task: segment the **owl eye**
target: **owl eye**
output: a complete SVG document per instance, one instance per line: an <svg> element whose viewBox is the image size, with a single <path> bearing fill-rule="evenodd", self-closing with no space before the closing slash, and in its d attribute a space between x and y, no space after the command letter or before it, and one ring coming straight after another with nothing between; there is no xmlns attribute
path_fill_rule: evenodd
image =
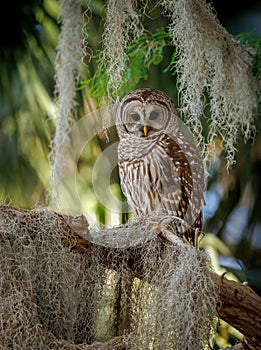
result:
<svg viewBox="0 0 261 350"><path fill-rule="evenodd" d="M149 120L156 120L158 118L159 114L159 112L157 111L153 111L150 113Z"/></svg>
<svg viewBox="0 0 261 350"><path fill-rule="evenodd" d="M131 113L131 117L135 122L136 120L136 122L140 120L140 117L138 113L133 113L132 115Z"/></svg>

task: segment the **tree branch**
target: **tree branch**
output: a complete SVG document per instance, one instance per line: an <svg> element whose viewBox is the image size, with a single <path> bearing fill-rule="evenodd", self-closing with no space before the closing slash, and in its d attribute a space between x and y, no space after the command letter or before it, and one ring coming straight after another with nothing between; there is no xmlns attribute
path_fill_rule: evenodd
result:
<svg viewBox="0 0 261 350"><path fill-rule="evenodd" d="M248 286L226 279L225 276L220 276L214 273L213 277L219 291L217 307L217 313L219 317L240 331L245 337L241 345L241 349L249 349L253 350L261 349L261 298ZM56 213L51 214L55 216L62 228L62 234L61 239L64 244L68 245L78 252L84 254L90 254L98 249L104 258L103 262L106 266L110 267L110 258L113 248L97 245L91 242L89 234L88 223L84 216L74 217L63 215ZM25 210L4 205L0 205L0 220L2 215L11 222L15 222L22 226L26 226L32 236L37 234L37 227L29 227L33 219L47 214L44 210ZM135 276L142 279L142 267L138 261L133 261L130 259L128 263ZM126 229L123 225L117 228L119 233ZM4 230L0 230L0 242L4 234ZM104 236L109 235L111 230L107 229ZM122 253L124 257L124 248L122 248ZM141 255L143 248L141 246ZM114 233L116 228L113 228Z"/></svg>

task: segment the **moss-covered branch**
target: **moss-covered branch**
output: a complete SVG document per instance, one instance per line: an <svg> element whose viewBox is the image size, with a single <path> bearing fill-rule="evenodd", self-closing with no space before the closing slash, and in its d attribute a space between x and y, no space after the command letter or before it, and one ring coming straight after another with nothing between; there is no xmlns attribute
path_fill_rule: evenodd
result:
<svg viewBox="0 0 261 350"><path fill-rule="evenodd" d="M245 337L242 345L244 349L260 349L261 339L261 298L252 290L250 286L241 284L227 279L223 276L219 276L215 274L213 278L218 290L217 314L222 319L243 333ZM130 253L131 248L126 248L122 245L117 247L110 247L104 243L104 245L92 243L87 221L83 216L77 217L72 217L63 215L56 213L49 212L50 218L54 219L61 228L61 242L70 247L78 253L91 255L99 253L105 266L110 267L113 250L117 251L117 265L120 267L125 254L128 250L129 257L127 260L127 264L135 276L142 279L144 275L142 260L137 257L137 249L140 249L140 257L144 254L146 246L135 247L135 256ZM8 206L0 205L0 221L1 225L0 234L0 245L4 246L6 232L5 228L8 222L11 228L15 225L21 227L21 233L25 229L29 232L32 239L37 236L39 228L37 222L41 223L41 217L46 215L46 210L24 210ZM113 227L113 234L121 234L127 231L125 226L120 226L115 230ZM100 236L105 240L107 235L112 235L112 230L108 229L101 232ZM15 232L7 238L10 240L16 241ZM119 255L119 248L121 252Z"/></svg>

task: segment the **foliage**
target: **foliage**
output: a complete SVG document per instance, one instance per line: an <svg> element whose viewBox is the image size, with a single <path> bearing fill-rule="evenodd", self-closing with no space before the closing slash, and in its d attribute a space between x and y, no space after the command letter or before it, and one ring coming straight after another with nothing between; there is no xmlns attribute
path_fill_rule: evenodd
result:
<svg viewBox="0 0 261 350"><path fill-rule="evenodd" d="M153 33L147 33L131 43L131 44L127 49L128 62L126 62L127 69L124 73L121 87L117 93L122 96L135 88L142 79L147 80L149 76L149 70L152 65L157 65L162 62L164 55L164 48L167 46L172 46L170 36L163 28L159 28ZM106 69L106 65L99 65L101 61L101 56L99 52L94 57L98 67L93 76L88 79L80 83L80 89L87 88L86 97L93 97L100 101L102 97L106 96L107 92L107 86L109 79L108 73ZM175 49L173 47L173 54L168 65L164 70L164 72L170 71L173 67L176 55Z"/></svg>
<svg viewBox="0 0 261 350"><path fill-rule="evenodd" d="M127 61L126 63L127 69L123 76L122 85L117 95L122 96L127 93L136 88L142 79L147 80L149 77L149 70L152 65L158 65L163 61L164 55L164 49L167 45L173 47L173 53L167 66L163 69L162 73L168 73L175 75L174 65L177 53L172 41L171 35L163 27L155 29L155 33L147 33L132 42L127 48ZM109 79L108 73L106 69L106 65L100 65L101 59L101 51L93 55L93 58L97 67L93 75L86 80L80 82L79 90L86 89L86 97L92 97L100 101L107 93L107 86ZM237 35L236 37L243 45L247 45L252 50L253 60L252 67L253 75L257 77L260 81L261 77L261 38L253 32L244 32Z"/></svg>

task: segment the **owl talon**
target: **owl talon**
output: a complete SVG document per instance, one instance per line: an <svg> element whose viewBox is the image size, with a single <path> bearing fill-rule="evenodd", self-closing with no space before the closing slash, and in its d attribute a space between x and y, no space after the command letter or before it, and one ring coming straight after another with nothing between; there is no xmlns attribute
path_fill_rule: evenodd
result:
<svg viewBox="0 0 261 350"><path fill-rule="evenodd" d="M185 236L184 234L182 237L183 244L184 243L189 243L189 242Z"/></svg>
<svg viewBox="0 0 261 350"><path fill-rule="evenodd" d="M166 228L166 226L161 224L155 223L153 223L152 228L153 230L158 231L158 235L162 237L173 244L178 245L179 245L182 243L181 239L172 232ZM161 219L160 222L162 221Z"/></svg>

